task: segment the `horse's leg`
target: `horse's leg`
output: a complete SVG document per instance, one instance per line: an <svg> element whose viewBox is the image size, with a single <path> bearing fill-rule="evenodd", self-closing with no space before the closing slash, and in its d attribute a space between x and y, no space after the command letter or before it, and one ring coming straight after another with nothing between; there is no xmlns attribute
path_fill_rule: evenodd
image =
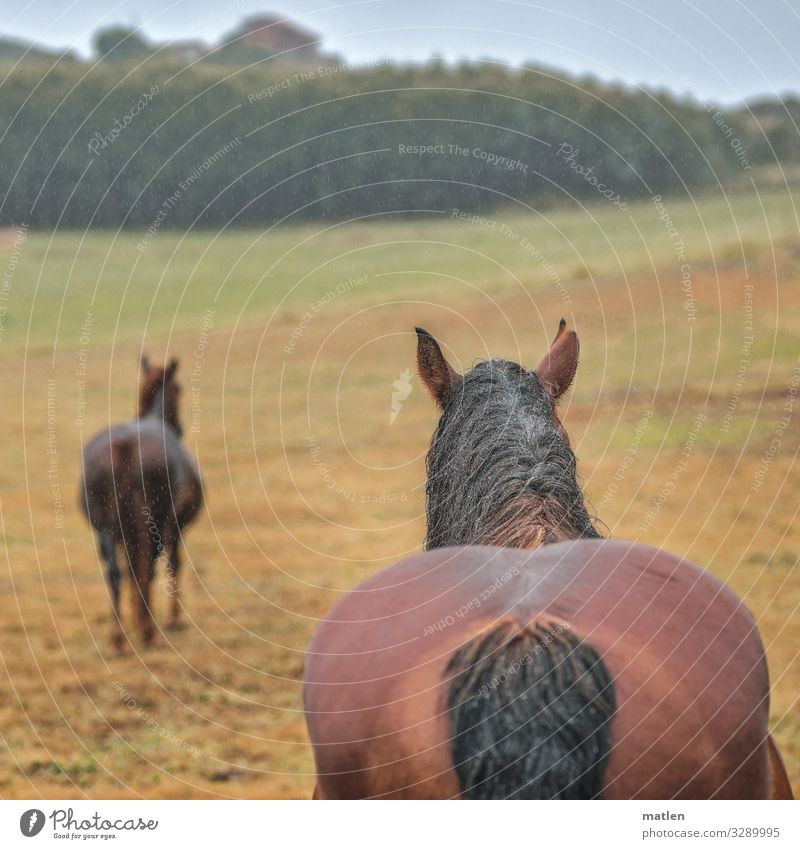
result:
<svg viewBox="0 0 800 849"><path fill-rule="evenodd" d="M168 558L167 567L169 579L169 592L171 600L171 611L167 627L172 630L180 629L183 625L181 613L182 609L180 598L179 576L181 564L181 537L176 525L171 522L164 532L165 546L168 552Z"/></svg>
<svg viewBox="0 0 800 849"><path fill-rule="evenodd" d="M770 734L767 741L768 745L771 781L770 782L770 797L773 799L779 799L790 800L794 799L793 792L783 760L772 735Z"/></svg>
<svg viewBox="0 0 800 849"><path fill-rule="evenodd" d="M150 530L144 520L139 520L134 533L132 567L137 587L137 605L139 624L143 640L147 644L153 641L155 627L150 604L150 592L154 568L153 544Z"/></svg>
<svg viewBox="0 0 800 849"><path fill-rule="evenodd" d="M319 782L316 782L312 796L312 800L320 800L324 798L320 789Z"/></svg>
<svg viewBox="0 0 800 849"><path fill-rule="evenodd" d="M124 644L124 635L121 622L120 598L121 573L117 559L116 544L113 534L107 531L103 531L99 534L101 554L106 564L107 570L107 579L111 595L112 605L112 644L117 652L121 652Z"/></svg>

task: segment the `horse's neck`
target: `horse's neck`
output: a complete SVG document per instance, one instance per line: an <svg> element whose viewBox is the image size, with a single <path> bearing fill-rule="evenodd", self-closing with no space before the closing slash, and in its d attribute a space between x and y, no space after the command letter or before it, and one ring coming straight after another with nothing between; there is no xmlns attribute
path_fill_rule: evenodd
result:
<svg viewBox="0 0 800 849"><path fill-rule="evenodd" d="M532 475L526 482L520 478L498 483L472 481L470 486L442 494L433 487L428 487L428 533L425 546L430 549L450 545L477 544L511 548L532 549L549 543L600 537L587 510L578 480L571 476L569 485L552 486L554 475L564 478L566 469L543 475L548 484L537 486ZM469 502L468 491L490 493L493 489L505 492L506 496L495 501L487 494L480 503Z"/></svg>
<svg viewBox="0 0 800 849"><path fill-rule="evenodd" d="M537 548L545 544L576 539L587 535L586 528L579 528L571 514L570 508L551 496L524 495L513 499L500 508L480 541L483 544L505 547L527 549Z"/></svg>
<svg viewBox="0 0 800 849"><path fill-rule="evenodd" d="M484 423L475 423L478 434L456 431L455 437L446 429L443 416L428 455L427 509L428 529L425 548L475 544L528 549L549 543L598 536L586 507L578 476L575 457L567 443L545 427L538 430L518 425L519 434L506 437L502 444L493 441Z"/></svg>
<svg viewBox="0 0 800 849"><path fill-rule="evenodd" d="M139 418L143 419L153 419L172 429L166 414L165 395L165 391L162 387L156 394L153 403L149 409Z"/></svg>
<svg viewBox="0 0 800 849"><path fill-rule="evenodd" d="M430 512L426 545L427 549L456 545L489 545L508 548L531 549L547 544L582 538L599 537L580 496L580 504L571 505L563 503L552 495L540 495L528 493L511 498L491 513L485 513L479 524L477 534L468 524L459 526L438 522L432 528ZM443 534L439 532L442 527L446 528Z"/></svg>

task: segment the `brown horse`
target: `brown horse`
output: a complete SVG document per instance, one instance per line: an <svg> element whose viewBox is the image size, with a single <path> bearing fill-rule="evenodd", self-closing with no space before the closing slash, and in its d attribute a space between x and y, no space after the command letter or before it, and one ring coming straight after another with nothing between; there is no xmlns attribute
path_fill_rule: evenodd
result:
<svg viewBox="0 0 800 849"><path fill-rule="evenodd" d="M740 600L714 576L671 554L634 543L601 539L585 506L570 445L555 406L572 381L578 365L578 337L563 322L549 352L534 372L503 360L484 361L462 377L454 371L431 336L418 328L418 371L443 413L428 454L428 551L381 572L344 596L323 621L311 643L306 665L304 702L318 774L317 798L792 798L788 779L768 729L769 683L763 648L755 622Z"/></svg>
<svg viewBox="0 0 800 849"><path fill-rule="evenodd" d="M121 651L124 640L120 611L121 572L117 561L117 550L120 546L126 555L136 590L139 623L144 641L149 644L155 634L150 604L151 585L158 556L166 555L172 603L169 627L180 627L181 609L179 590L180 548L183 528L195 518L203 503L202 481L196 463L180 443L182 432L178 413L180 386L174 377L179 363L174 359L165 367L153 367L143 356L137 419L116 425L94 437L85 447L80 498L84 511L98 535L101 556L105 562L112 603L112 639L115 647Z"/></svg>

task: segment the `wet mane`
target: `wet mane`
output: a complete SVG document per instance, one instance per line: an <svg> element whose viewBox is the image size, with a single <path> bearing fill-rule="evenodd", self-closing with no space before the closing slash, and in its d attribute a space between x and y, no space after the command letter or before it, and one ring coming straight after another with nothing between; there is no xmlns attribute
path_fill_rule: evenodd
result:
<svg viewBox="0 0 800 849"><path fill-rule="evenodd" d="M183 433L179 418L178 400L180 391L180 386L175 377L175 372L178 366L178 360L172 359L166 367L151 366L146 358L143 357L139 391L138 409L137 414L139 419L147 417L155 417L171 428L180 437Z"/></svg>
<svg viewBox="0 0 800 849"><path fill-rule="evenodd" d="M139 388L138 417L141 418L147 415L152 411L160 392L164 389L166 375L163 367L150 367L149 370L142 375Z"/></svg>
<svg viewBox="0 0 800 849"><path fill-rule="evenodd" d="M524 548L580 537L600 537L586 508L577 472L576 458L553 411L552 400L536 374L502 359L481 362L452 387L443 405L443 412L427 456L428 478L426 487L428 528L426 550L452 545L485 544Z"/></svg>

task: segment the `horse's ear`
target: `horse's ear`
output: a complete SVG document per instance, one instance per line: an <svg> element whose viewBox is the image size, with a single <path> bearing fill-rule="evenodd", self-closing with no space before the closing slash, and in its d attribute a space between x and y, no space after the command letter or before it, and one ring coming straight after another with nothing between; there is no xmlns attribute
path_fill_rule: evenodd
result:
<svg viewBox="0 0 800 849"><path fill-rule="evenodd" d="M174 375L178 367L179 362L176 358L172 358L167 366L165 370L165 374L168 379L171 379Z"/></svg>
<svg viewBox="0 0 800 849"><path fill-rule="evenodd" d="M150 363L149 359L147 355L143 354L140 358L140 368L143 373L148 373L150 369Z"/></svg>
<svg viewBox="0 0 800 849"><path fill-rule="evenodd" d="M424 329L416 327L418 345L417 350L417 364L419 375L421 379L438 405L443 408L446 395L459 378L458 373L450 366L433 336Z"/></svg>
<svg viewBox="0 0 800 849"><path fill-rule="evenodd" d="M562 318L560 322L558 331L552 343L549 351L536 368L535 372L550 393L554 400L558 400L567 390L573 381L578 366L579 356L579 341L576 332L566 329L566 321Z"/></svg>

